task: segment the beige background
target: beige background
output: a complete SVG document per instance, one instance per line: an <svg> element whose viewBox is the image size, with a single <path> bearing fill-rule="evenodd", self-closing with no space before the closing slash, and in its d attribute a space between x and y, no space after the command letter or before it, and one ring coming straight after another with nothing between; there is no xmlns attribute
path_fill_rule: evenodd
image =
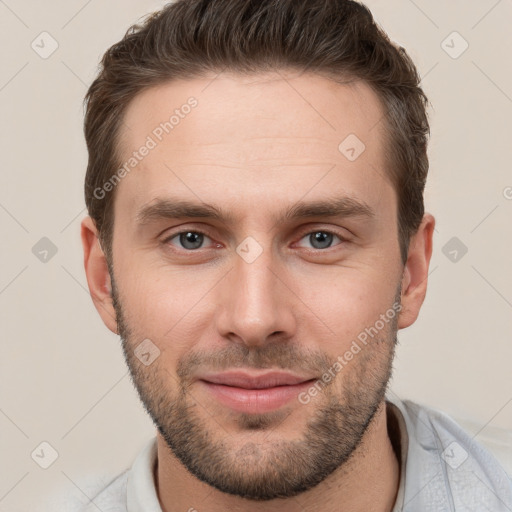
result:
<svg viewBox="0 0 512 512"><path fill-rule="evenodd" d="M108 479L127 467L154 430L140 405L124 365L118 339L103 326L86 289L78 227L85 213L82 188L87 155L82 134L82 100L101 56L141 16L164 5L155 0L71 1L0 0L0 35L3 51L0 79L1 130L0 217L2 242L0 288L0 322L2 337L0 404L0 512L57 510L49 494L66 493L76 502L88 503L89 475L98 474ZM512 475L512 380L511 376L512 250L512 174L510 164L512 101L512 0L373 0L366 2L392 39L405 46L419 67L425 89L433 105L430 177L426 195L427 207L438 219L428 296L418 323L401 333L391 390L399 396L442 409L465 425L468 431L495 452ZM45 440L60 454L54 464L44 471L30 456ZM44 264L31 250L43 236L51 240L58 252ZM51 48L49 36L39 36L45 30L60 46L47 60L42 58L30 46L45 37L45 49ZM455 236L469 249L453 263L452 247L442 248ZM453 58L463 47L465 39L469 46L458 58Z"/></svg>

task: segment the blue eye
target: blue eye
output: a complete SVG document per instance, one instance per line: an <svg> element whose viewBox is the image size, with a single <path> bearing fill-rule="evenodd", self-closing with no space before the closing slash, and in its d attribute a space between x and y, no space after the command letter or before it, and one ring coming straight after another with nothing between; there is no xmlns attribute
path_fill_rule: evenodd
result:
<svg viewBox="0 0 512 512"><path fill-rule="evenodd" d="M326 231L316 231L308 234L301 240L307 239L311 246L315 249L325 249L331 247L335 238L337 238L341 243L341 239L333 233Z"/></svg>
<svg viewBox="0 0 512 512"><path fill-rule="evenodd" d="M192 251L204 248L205 243L211 239L206 234L199 231L194 231L190 230L177 233L166 239L163 243L170 243L179 249L183 249L187 251ZM299 246L320 250L327 249L344 241L342 237L335 234L329 231L319 230L308 233L300 239ZM305 246L303 241L307 241ZM339 242L335 243L336 239Z"/></svg>
<svg viewBox="0 0 512 512"><path fill-rule="evenodd" d="M192 250L199 249L203 244L205 237L208 238L202 233L195 231L186 231L177 234L167 240L169 242L177 238L183 249Z"/></svg>

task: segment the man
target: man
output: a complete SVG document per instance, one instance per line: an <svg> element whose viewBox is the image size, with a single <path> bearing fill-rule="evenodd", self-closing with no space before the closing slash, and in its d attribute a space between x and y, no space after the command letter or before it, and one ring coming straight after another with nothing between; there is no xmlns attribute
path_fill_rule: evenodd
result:
<svg viewBox="0 0 512 512"><path fill-rule="evenodd" d="M405 51L392 44L363 5L347 0L183 0L170 4L131 30L105 54L99 75L88 91L85 132L89 153L85 190L89 216L82 223L85 269L93 301L107 327L121 336L125 356L136 390L159 432L131 467L95 496L87 510L160 511L384 511L512 510L512 483L494 458L441 412L386 396L398 331L415 322L426 293L435 219L423 209L423 191L428 170L426 97L419 85L419 75Z"/></svg>

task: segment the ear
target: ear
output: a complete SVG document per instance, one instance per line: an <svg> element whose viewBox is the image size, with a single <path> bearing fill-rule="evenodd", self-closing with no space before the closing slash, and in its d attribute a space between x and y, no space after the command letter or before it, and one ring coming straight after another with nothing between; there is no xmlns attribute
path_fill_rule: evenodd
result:
<svg viewBox="0 0 512 512"><path fill-rule="evenodd" d="M432 253L433 237L433 233L435 225L435 220L433 216L427 213L425 214L417 231L410 239L408 255L403 274L402 281L402 290L401 299L402 309L399 316L398 323L398 328L400 329L408 327L414 323L418 316L421 307L425 298L427 286L429 265Z"/></svg>
<svg viewBox="0 0 512 512"><path fill-rule="evenodd" d="M89 289L93 302L105 325L113 332L118 334L116 316L112 301L111 292L111 282L105 255L101 247L97 229L91 217L86 217L81 224L81 236L84 254L84 265Z"/></svg>

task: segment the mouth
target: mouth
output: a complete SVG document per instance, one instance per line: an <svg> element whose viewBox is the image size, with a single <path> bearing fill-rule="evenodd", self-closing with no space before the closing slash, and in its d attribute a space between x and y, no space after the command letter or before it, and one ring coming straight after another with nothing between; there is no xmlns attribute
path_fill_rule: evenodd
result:
<svg viewBox="0 0 512 512"><path fill-rule="evenodd" d="M202 376L199 382L215 400L235 411L247 413L264 413L276 410L288 403L310 386L317 379L309 376L301 376L284 372L270 372L257 374L238 371L234 371L217 374L210 374Z"/></svg>

